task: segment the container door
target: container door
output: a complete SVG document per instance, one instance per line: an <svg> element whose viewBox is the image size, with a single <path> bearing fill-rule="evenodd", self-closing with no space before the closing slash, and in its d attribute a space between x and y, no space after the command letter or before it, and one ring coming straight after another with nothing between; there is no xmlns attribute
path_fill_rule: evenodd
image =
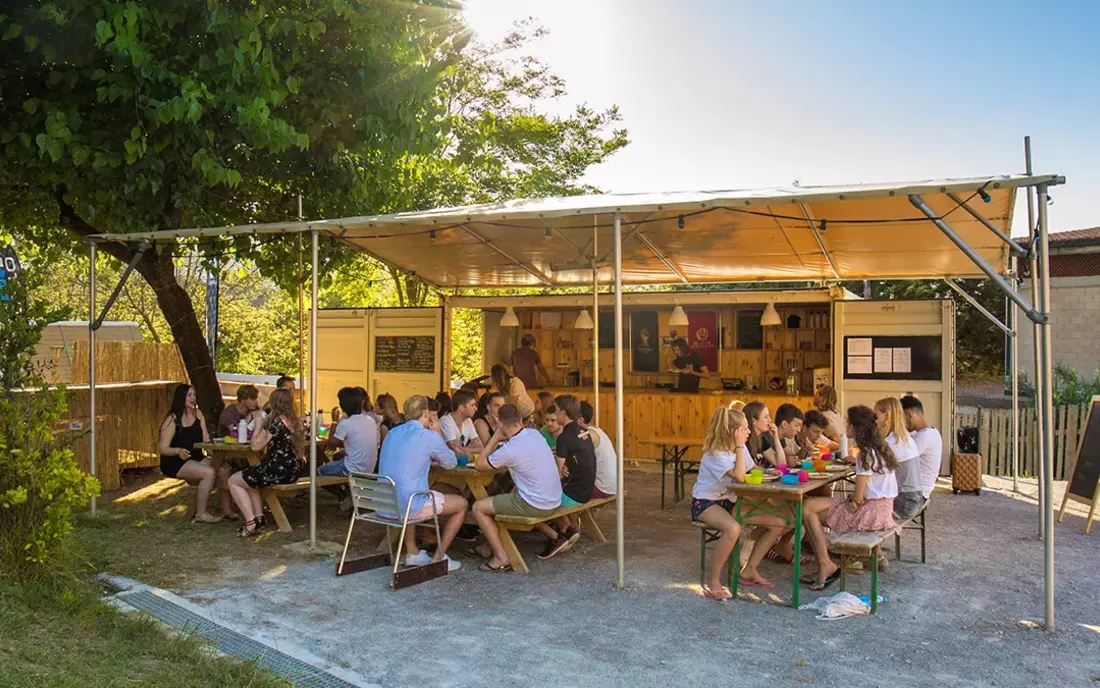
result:
<svg viewBox="0 0 1100 688"><path fill-rule="evenodd" d="M432 397L446 388L442 380L442 308L384 308L370 310L368 358L369 384L367 388L373 399L384 392L396 397L399 408L407 397L416 394Z"/></svg>
<svg viewBox="0 0 1100 688"><path fill-rule="evenodd" d="M370 318L370 309L323 309L318 312L318 404L328 418L329 410L337 405L337 391L346 386L354 387L359 386L369 390L368 341Z"/></svg>
<svg viewBox="0 0 1100 688"><path fill-rule="evenodd" d="M954 435L955 367L955 319L954 302L950 300L899 301L838 301L834 303L833 338L833 376L841 409L860 404L870 406L882 397L912 395L921 399L927 420L940 430L943 437L944 455L941 473L950 473L950 456Z"/></svg>

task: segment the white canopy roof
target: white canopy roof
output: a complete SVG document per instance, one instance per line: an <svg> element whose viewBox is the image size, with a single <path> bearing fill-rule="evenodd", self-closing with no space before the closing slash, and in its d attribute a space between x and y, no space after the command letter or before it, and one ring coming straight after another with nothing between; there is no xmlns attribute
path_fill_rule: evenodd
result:
<svg viewBox="0 0 1100 688"><path fill-rule="evenodd" d="M632 284L904 278L981 277L979 269L908 198L916 193L991 265L1004 272L1009 266L1009 246L962 205L968 205L1006 235L1010 233L1016 188L1040 183L1061 184L1065 178L1053 175L1020 175L839 186L808 186L745 190L617 194L528 199L437 210L325 220L99 236L100 240L128 242L247 233L262 234L321 230L366 253L441 287L579 286L591 282L594 227L598 236L597 264L605 267L612 254L612 213L620 213L623 223L623 283Z"/></svg>

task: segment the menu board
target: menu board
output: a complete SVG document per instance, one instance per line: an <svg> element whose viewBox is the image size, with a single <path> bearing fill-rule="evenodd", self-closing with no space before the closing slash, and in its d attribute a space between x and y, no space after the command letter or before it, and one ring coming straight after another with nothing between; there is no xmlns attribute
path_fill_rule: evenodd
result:
<svg viewBox="0 0 1100 688"><path fill-rule="evenodd" d="M753 311L737 311L737 325L736 350L763 350L763 328L761 324L762 311L755 310Z"/></svg>
<svg viewBox="0 0 1100 688"><path fill-rule="evenodd" d="M1097 489L1100 484L1100 411L1100 396L1092 398L1087 424L1079 445L1071 479L1068 486L1068 493L1088 502L1092 501L1097 496Z"/></svg>
<svg viewBox="0 0 1100 688"><path fill-rule="evenodd" d="M435 373L435 336L380 336L375 338L375 352L374 372Z"/></svg>

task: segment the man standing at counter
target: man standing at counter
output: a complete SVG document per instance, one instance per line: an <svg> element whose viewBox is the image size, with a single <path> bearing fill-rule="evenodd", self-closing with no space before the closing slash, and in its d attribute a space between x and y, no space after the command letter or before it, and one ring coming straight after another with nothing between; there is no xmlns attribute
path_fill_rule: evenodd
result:
<svg viewBox="0 0 1100 688"><path fill-rule="evenodd" d="M674 347L679 353L678 357L673 360L673 372L678 373L678 382L675 391L687 393L698 393L700 379L709 377L709 371L702 357L698 352L692 351L686 339L680 338L674 342Z"/></svg>
<svg viewBox="0 0 1100 688"><path fill-rule="evenodd" d="M542 362L539 352L534 349L535 337L529 333L524 335L521 341L521 347L512 352L508 361L514 375L520 379L528 390L540 387L539 380L539 375L550 384L551 379Z"/></svg>

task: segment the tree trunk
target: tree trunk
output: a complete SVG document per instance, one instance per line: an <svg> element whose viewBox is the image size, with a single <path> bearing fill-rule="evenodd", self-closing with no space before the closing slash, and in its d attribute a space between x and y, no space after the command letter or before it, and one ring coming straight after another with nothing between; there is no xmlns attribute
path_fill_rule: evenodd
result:
<svg viewBox="0 0 1100 688"><path fill-rule="evenodd" d="M192 302L187 292L177 282L171 252L158 256L148 250L135 268L148 283L156 295L158 304L169 325L195 390L199 407L206 417L208 430L213 431L224 407L220 387L209 349Z"/></svg>

